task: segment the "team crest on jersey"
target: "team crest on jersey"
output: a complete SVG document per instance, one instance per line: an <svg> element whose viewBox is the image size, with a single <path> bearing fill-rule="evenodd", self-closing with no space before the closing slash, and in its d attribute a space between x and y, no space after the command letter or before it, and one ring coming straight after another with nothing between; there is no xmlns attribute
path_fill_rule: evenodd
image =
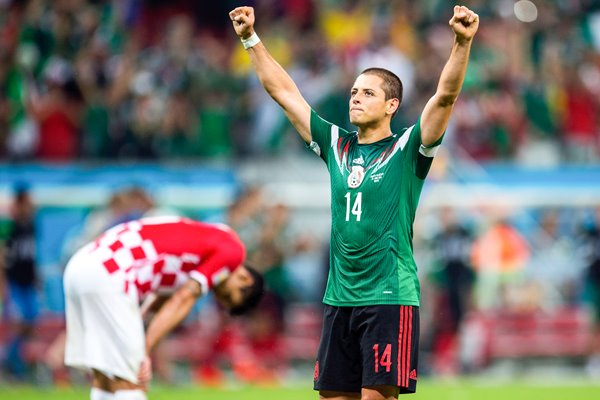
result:
<svg viewBox="0 0 600 400"><path fill-rule="evenodd" d="M349 188L354 189L360 186L363 180L365 174L364 169L364 167L360 166L352 166L352 170L347 180L348 186Z"/></svg>

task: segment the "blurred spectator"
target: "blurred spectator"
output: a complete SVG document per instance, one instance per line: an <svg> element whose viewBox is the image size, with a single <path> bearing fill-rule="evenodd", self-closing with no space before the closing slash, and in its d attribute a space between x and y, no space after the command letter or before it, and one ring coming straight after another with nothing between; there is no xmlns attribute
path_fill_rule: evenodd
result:
<svg viewBox="0 0 600 400"><path fill-rule="evenodd" d="M565 91L565 105L563 127L564 136L567 154L568 159L579 163L592 162L597 161L599 156L598 149L600 141L600 133L599 124L600 104L597 99L586 86L579 75L577 70L571 69L567 71Z"/></svg>
<svg viewBox="0 0 600 400"><path fill-rule="evenodd" d="M519 274L523 271L530 256L530 251L527 243L520 233L503 217L493 222L491 226L476 239L473 245L471 259L477 276L475 306L481 309L488 309L494 307L502 307L507 306L510 299L503 298L503 290L509 282L515 283L519 278Z"/></svg>
<svg viewBox="0 0 600 400"><path fill-rule="evenodd" d="M253 251L258 245L260 237L260 231L263 223L265 208L263 190L257 186L253 186L244 189L236 198L229 207L227 217L226 223L230 226L237 232L249 251Z"/></svg>
<svg viewBox="0 0 600 400"><path fill-rule="evenodd" d="M162 122L163 137L161 137L159 146L161 156L168 158L173 158L185 156L196 156L200 154L196 130L197 119L195 111L191 101L182 87L186 82L182 80L173 90L168 99L166 105L165 116Z"/></svg>
<svg viewBox="0 0 600 400"><path fill-rule="evenodd" d="M463 320L471 304L472 289L475 277L471 264L470 256L473 239L471 232L459 221L453 209L445 208L440 211L441 231L431 240L431 247L434 254L434 262L436 266L431 277L437 287L434 309L430 312L434 313L434 325L432 329L433 368L437 373L446 374L454 374L459 372L457 355L458 347L457 336Z"/></svg>
<svg viewBox="0 0 600 400"><path fill-rule="evenodd" d="M258 310L268 315L268 323L259 332L257 345L262 346L261 341L269 337L268 341L272 343L276 342L275 338L280 337L284 329L284 318L290 291L290 286L285 267L285 258L291 246L291 240L289 228L289 208L282 204L276 204L267 208L266 214L260 232L260 241L255 249L248 249L250 264L263 274L267 287L264 298ZM253 318L262 318L256 314Z"/></svg>
<svg viewBox="0 0 600 400"><path fill-rule="evenodd" d="M26 379L28 372L28 367L24 359L24 346L32 334L38 315L37 287L38 279L36 267L35 224L34 222L35 209L27 187L18 187L15 192L11 211L12 223L4 243L5 249L1 252L6 256L0 262L0 286L7 290L7 304L5 317L10 323L11 337L7 346L2 366L11 375L18 379Z"/></svg>
<svg viewBox="0 0 600 400"><path fill-rule="evenodd" d="M70 68L66 62L57 59L50 62L45 73L45 92L39 94L34 82L30 82L28 89L30 96L26 104L28 113L38 125L37 157L42 160L73 161L80 154L80 132L83 102L83 96Z"/></svg>
<svg viewBox="0 0 600 400"><path fill-rule="evenodd" d="M374 18L371 24L371 37L369 42L362 48L357 57L357 74L368 68L373 67L380 67L385 68L393 72L401 79L403 86L403 100L407 103L411 102L411 97L414 87L415 68L411 60L397 48L395 47L391 37L392 32L390 16L387 12L385 16L381 15ZM386 11L391 12L391 10Z"/></svg>
<svg viewBox="0 0 600 400"><path fill-rule="evenodd" d="M314 304L320 304L323 297L328 270L328 246L320 245L312 234L307 232L295 235L285 261L286 274L290 282L294 282L290 286L290 291L287 295L287 298L292 301Z"/></svg>
<svg viewBox="0 0 600 400"><path fill-rule="evenodd" d="M231 157L281 153L281 148L302 147L298 142L288 142L282 132L290 128L281 114L257 87L254 76L248 73L250 60L228 31L228 3L200 7L183 0L164 2L121 1L117 2L32 0L25 2L1 2L0 8L6 17L0 20L0 88L0 150L17 159L70 159L79 155L90 158L166 159L196 157ZM564 7L567 3L554 0L537 4L537 20L522 23L504 2L478 3L484 23L472 59L446 144L459 149L450 153L455 157L469 157L478 161L513 160L532 165L554 165L560 162L590 163L599 158L600 125L598 97L600 93L600 36L599 11L594 2L575 1L576 6ZM449 17L443 14L439 1L417 3L401 0L393 5L382 1L255 0L251 3L261 11L264 37L275 56L291 73L303 93L325 116L348 111L333 100L348 83L343 81L364 67L385 64L403 79L406 97L417 96L406 109L400 109L398 121L415 119L427 99L418 94L433 92L431 79L442 67L449 35L441 30ZM35 86L40 87L40 96L33 95Z"/></svg>
<svg viewBox="0 0 600 400"><path fill-rule="evenodd" d="M7 142L9 137L11 113L10 112L10 98L9 89L7 83L7 78L10 71L10 63L7 55L2 53L0 49L0 157L3 158L7 156Z"/></svg>
<svg viewBox="0 0 600 400"><path fill-rule="evenodd" d="M539 221L539 227L531 233L530 243L531 247L531 258L529 262L527 273L528 279L538 283L544 292L544 302L543 307L550 309L558 305L565 304L571 305L577 302L577 284L580 278L582 261L576 250L571 229L561 221L561 210L550 208L540 210Z"/></svg>
<svg viewBox="0 0 600 400"><path fill-rule="evenodd" d="M132 158L147 159L156 159L159 155L158 142L160 139L161 122L164 116L164 102L162 97L158 90L155 76L149 71L142 70L136 73L131 82L130 90L133 97L130 104L131 110L128 122L125 128L125 147L120 155Z"/></svg>
<svg viewBox="0 0 600 400"><path fill-rule="evenodd" d="M126 192L122 191L113 194L110 198L107 205L91 212L87 217L78 240L81 246L97 237L103 232L113 226L126 220L126 216L130 211L129 199Z"/></svg>
<svg viewBox="0 0 600 400"><path fill-rule="evenodd" d="M152 196L143 188L135 186L124 190L124 194L128 202L129 207L129 211L125 216L125 221L118 221L120 222L124 222L128 220L141 218L161 216L172 216L179 215L179 212L171 208L157 205Z"/></svg>

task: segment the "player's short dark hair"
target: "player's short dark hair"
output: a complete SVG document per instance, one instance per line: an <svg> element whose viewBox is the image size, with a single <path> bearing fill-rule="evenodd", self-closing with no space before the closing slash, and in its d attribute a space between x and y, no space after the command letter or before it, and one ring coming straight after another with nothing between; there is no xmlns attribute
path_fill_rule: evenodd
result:
<svg viewBox="0 0 600 400"><path fill-rule="evenodd" d="M368 68L362 71L360 75L366 74L375 75L379 77L383 80L382 88L385 94L385 100L389 100L395 98L399 99L399 104L403 103L402 102L403 92L403 87L402 83L400 79L397 75L390 71L386 69L377 67L371 67L373 68Z"/></svg>
<svg viewBox="0 0 600 400"><path fill-rule="evenodd" d="M256 307L260 301L264 293L264 279L261 273L260 273L255 269L248 266L244 266L253 278L253 283L249 286L243 289L242 290L244 297L243 303L229 310L230 315L236 316L244 314L250 311Z"/></svg>

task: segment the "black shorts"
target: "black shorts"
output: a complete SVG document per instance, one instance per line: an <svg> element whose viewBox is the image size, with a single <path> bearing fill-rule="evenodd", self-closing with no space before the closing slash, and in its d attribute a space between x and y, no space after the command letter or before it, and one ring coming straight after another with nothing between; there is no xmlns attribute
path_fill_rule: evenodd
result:
<svg viewBox="0 0 600 400"><path fill-rule="evenodd" d="M325 305L322 334L314 374L314 389L321 391L334 391L360 393L363 387L384 385L398 387L401 394L416 392L418 356L419 328L419 308L415 306L387 305L352 307L338 307Z"/></svg>

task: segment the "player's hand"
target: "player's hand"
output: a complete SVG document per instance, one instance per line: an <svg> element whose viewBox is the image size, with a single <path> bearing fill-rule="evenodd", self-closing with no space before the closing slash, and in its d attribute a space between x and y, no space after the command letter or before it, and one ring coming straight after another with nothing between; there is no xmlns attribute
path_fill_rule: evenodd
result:
<svg viewBox="0 0 600 400"><path fill-rule="evenodd" d="M255 23L254 9L251 7L238 7L231 11L229 15L236 33L240 38L245 39L249 38L254 32L254 21Z"/></svg>
<svg viewBox="0 0 600 400"><path fill-rule="evenodd" d="M458 40L463 41L471 41L478 29L479 23L479 15L464 6L454 6L454 14L449 23Z"/></svg>
<svg viewBox="0 0 600 400"><path fill-rule="evenodd" d="M138 374L138 382L142 387L147 388L152 378L152 370L151 359L147 354L141 364Z"/></svg>

